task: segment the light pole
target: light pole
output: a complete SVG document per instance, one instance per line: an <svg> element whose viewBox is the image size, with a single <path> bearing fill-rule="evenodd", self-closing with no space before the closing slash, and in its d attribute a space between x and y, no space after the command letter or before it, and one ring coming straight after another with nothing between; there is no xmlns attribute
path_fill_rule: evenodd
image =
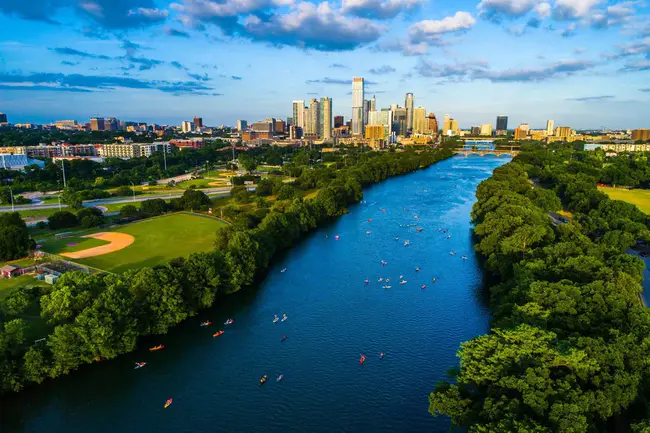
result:
<svg viewBox="0 0 650 433"><path fill-rule="evenodd" d="M11 201L12 208L12 212L14 212L14 207L13 192L11 187L9 187L10 191Z"/></svg>
<svg viewBox="0 0 650 433"><path fill-rule="evenodd" d="M61 159L62 165L62 172L63 176L64 190L66 187L65 168L64 163L64 159Z"/></svg>
<svg viewBox="0 0 650 433"><path fill-rule="evenodd" d="M62 210L61 201L61 197L62 196L58 195L58 200L59 208L60 212Z"/></svg>
<svg viewBox="0 0 650 433"><path fill-rule="evenodd" d="M132 186L133 198L133 202L135 202L135 186L133 182L130 182Z"/></svg>

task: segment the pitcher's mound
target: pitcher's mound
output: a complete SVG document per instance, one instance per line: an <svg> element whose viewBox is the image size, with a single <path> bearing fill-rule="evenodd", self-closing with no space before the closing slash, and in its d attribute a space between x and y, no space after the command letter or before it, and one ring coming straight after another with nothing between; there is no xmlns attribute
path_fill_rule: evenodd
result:
<svg viewBox="0 0 650 433"><path fill-rule="evenodd" d="M136 239L131 235L118 232L101 232L82 237L89 238L94 238L109 242L111 243L108 244L79 251L60 254L63 256L74 259L80 259L93 257L111 253L127 247L133 243Z"/></svg>

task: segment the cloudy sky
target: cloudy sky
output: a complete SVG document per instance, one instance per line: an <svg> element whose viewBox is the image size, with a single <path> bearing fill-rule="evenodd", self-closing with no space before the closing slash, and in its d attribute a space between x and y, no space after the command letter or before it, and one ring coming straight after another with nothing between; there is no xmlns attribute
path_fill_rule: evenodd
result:
<svg viewBox="0 0 650 433"><path fill-rule="evenodd" d="M59 118L85 121L92 116L115 116L121 119L177 124L198 114L208 125L233 124L236 119L258 120L268 116L283 118L291 115L291 100L327 96L333 97L334 114L351 115L351 77L365 76L367 99L375 94L380 108L394 103L403 105L405 92L414 92L416 106L423 106L441 117L447 113L459 120L461 127L494 122L497 114L509 115L511 128L524 121L538 128L551 118L559 125L588 128L650 127L650 0L627 1L579 0L351 0L313 2L301 0L21 0L0 0L0 111L8 113L10 122L49 122Z"/></svg>

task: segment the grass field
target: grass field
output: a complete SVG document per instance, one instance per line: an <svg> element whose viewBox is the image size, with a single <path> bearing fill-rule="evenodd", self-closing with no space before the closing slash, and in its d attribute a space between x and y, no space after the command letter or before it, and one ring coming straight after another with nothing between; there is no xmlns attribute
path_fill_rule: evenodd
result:
<svg viewBox="0 0 650 433"><path fill-rule="evenodd" d="M48 252L56 251L58 253L66 253L79 251L100 246L109 243L103 240L91 238L78 237L74 236L57 240L48 240L44 245L44 249ZM73 246L67 246L72 243L78 244Z"/></svg>
<svg viewBox="0 0 650 433"><path fill-rule="evenodd" d="M112 272L121 272L131 269L167 263L171 259L181 256L188 256L194 252L208 251L212 249L216 231L225 224L217 219L181 213L146 220L111 230L135 236L135 242L122 250L96 257L75 260L76 262ZM56 254L64 252L65 244L77 241L67 237L62 244L58 241L44 244L43 249L48 252ZM89 242L83 247L92 248Z"/></svg>
<svg viewBox="0 0 650 433"><path fill-rule="evenodd" d="M650 215L650 190L634 189L627 190L627 189L610 188L606 187L604 188L600 187L599 190L608 195L611 199L624 201L631 204L635 205L643 212Z"/></svg>
<svg viewBox="0 0 650 433"><path fill-rule="evenodd" d="M47 284L43 281L38 280L32 276L26 275L22 275L24 276L15 277L8 279L0 278L0 299L8 294L11 289L15 287L24 286L47 286Z"/></svg>

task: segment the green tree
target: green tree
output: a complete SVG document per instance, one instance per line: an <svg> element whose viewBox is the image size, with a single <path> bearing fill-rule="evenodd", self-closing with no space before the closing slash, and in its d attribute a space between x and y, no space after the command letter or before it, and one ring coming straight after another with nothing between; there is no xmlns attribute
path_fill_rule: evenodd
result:
<svg viewBox="0 0 650 433"><path fill-rule="evenodd" d="M11 260L23 258L27 255L30 248L30 240L28 231L24 222L18 213L0 213L0 260Z"/></svg>
<svg viewBox="0 0 650 433"><path fill-rule="evenodd" d="M185 210L193 211L197 211L211 204L209 197L201 191L188 189L183 194L181 199L183 206Z"/></svg>
<svg viewBox="0 0 650 433"><path fill-rule="evenodd" d="M72 213L67 211L58 211L48 217L48 227L53 230L56 230L74 227L78 225L78 221L76 216Z"/></svg>

